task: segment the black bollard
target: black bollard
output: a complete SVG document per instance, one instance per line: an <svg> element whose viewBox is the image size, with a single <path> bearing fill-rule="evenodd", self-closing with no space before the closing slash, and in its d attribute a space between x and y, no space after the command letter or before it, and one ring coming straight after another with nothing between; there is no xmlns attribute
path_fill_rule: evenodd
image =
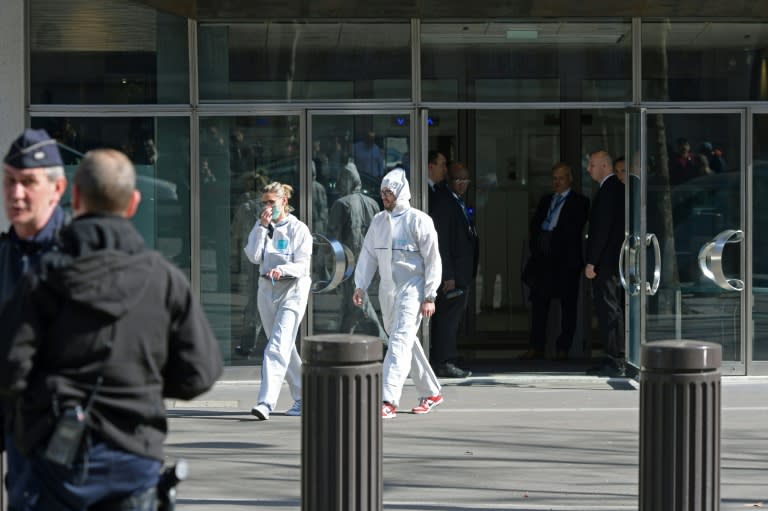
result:
<svg viewBox="0 0 768 511"><path fill-rule="evenodd" d="M381 399L383 343L379 337L357 335L329 334L303 338L301 351L304 362L302 370L302 511L381 511L383 502Z"/></svg>
<svg viewBox="0 0 768 511"><path fill-rule="evenodd" d="M649 342L641 345L640 400L640 412L639 511L720 511L720 488L721 346L714 343L685 340Z"/></svg>

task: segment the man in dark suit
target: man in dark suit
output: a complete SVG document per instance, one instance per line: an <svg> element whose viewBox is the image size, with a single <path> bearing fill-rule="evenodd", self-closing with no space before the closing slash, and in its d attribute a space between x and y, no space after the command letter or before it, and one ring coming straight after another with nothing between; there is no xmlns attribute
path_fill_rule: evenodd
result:
<svg viewBox="0 0 768 511"><path fill-rule="evenodd" d="M442 264L442 282L435 305L436 310L431 322L431 360L436 374L441 377L452 378L463 378L472 374L456 366L455 362L458 357L457 344L457 334L467 306L470 287L476 276L478 267L478 241L471 210L464 204L464 197L471 181L469 171L463 163L455 162L450 165L446 187L436 192L431 214L437 231L439 248Z"/></svg>
<svg viewBox="0 0 768 511"><path fill-rule="evenodd" d="M443 154L436 150L429 150L428 155L428 211L431 215L438 192L446 187L445 178L447 171L446 158Z"/></svg>
<svg viewBox="0 0 768 511"><path fill-rule="evenodd" d="M624 355L625 351L623 305L623 291L619 278L619 259L625 231L624 218L624 185L613 172L612 159L606 151L599 151L592 154L589 160L588 172L594 181L601 185L594 198L590 214L586 258L585 276L592 281L593 297L598 316L599 326L607 361L601 366L591 369L590 373L607 373L611 375L622 375L624 370Z"/></svg>
<svg viewBox="0 0 768 511"><path fill-rule="evenodd" d="M539 203L530 225L530 257L524 272L524 279L529 286L532 309L532 325L529 350L521 355L519 359L530 359L543 358L545 353L547 317L552 299L559 299L561 306L561 330L556 342L556 359L567 360L576 327L579 284L583 266L582 245L582 236L589 209L589 199L570 188L573 180L571 168L567 163L559 162L552 167L553 193L543 197Z"/></svg>

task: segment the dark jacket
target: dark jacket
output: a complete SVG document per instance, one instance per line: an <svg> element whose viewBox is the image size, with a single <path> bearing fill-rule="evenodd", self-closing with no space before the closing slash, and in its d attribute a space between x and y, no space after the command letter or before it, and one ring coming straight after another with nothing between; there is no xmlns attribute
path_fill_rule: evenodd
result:
<svg viewBox="0 0 768 511"><path fill-rule="evenodd" d="M605 180L593 199L589 220L589 224L586 257L586 264L594 265L596 273L606 275L618 275L619 257L625 234L624 215L624 185L613 173Z"/></svg>
<svg viewBox="0 0 768 511"><path fill-rule="evenodd" d="M121 217L88 215L78 218L61 231L59 251L44 255L39 269L26 275L13 300L0 314L0 324L5 325L0 338L0 393L15 398L16 410L14 439L22 452L27 453L44 445L52 429L56 408L84 403L94 390L100 375L104 382L96 389L89 425L92 431L118 448L143 456L162 459L162 447L167 429L163 398L191 399L210 388L222 372L221 354L208 322L184 275L157 252L145 249L142 239L129 221Z"/></svg>
<svg viewBox="0 0 768 511"><path fill-rule="evenodd" d="M442 281L454 280L457 288L466 289L476 277L478 266L479 245L474 222L465 215L459 201L446 186L437 190L433 198L434 203L430 213L434 222L438 237L438 242L442 265Z"/></svg>
<svg viewBox="0 0 768 511"><path fill-rule="evenodd" d="M429 183L427 187L428 195L428 213L432 216L436 202L440 196L447 192L447 188L446 181L444 180L431 185L430 187Z"/></svg>
<svg viewBox="0 0 768 511"><path fill-rule="evenodd" d="M556 268L570 270L580 270L584 267L582 242L584 230L589 210L589 199L572 189L567 196L561 207L556 226L551 232L551 237L548 243L548 254L546 254L550 266L549 271ZM541 246L540 239L544 232L541 227L548 214L552 201L553 194L549 194L541 198L530 225L530 240L531 256L536 259L545 255L537 251Z"/></svg>
<svg viewBox="0 0 768 511"><path fill-rule="evenodd" d="M544 231L541 226L548 214L552 201L553 193L542 197L532 218L529 230L529 244L530 256L524 268L522 278L533 294L554 298L568 294L566 286L578 285L578 281L574 281L573 275L580 273L583 267L583 234L589 210L589 199L572 189L562 204L557 223L553 231Z"/></svg>
<svg viewBox="0 0 768 511"><path fill-rule="evenodd" d="M49 220L40 232L31 240L23 240L19 239L12 227L7 233L0 234L0 306L12 297L17 286L25 270L29 267L38 265L40 257L54 245L60 229L67 222L67 216L58 205L54 210Z"/></svg>

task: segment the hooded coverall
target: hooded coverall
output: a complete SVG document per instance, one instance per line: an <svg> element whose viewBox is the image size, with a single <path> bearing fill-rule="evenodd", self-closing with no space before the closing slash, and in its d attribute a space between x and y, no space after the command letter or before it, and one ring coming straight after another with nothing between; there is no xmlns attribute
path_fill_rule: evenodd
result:
<svg viewBox="0 0 768 511"><path fill-rule="evenodd" d="M383 400L397 406L406 380L410 373L420 397L439 395L441 387L427 359L417 335L422 319L420 307L425 297L434 297L441 282L442 270L436 231L432 219L424 212L411 208L409 186L403 169L396 169L385 175L380 188L392 190L396 198L396 204L392 211L382 211L375 216L365 237L355 272L355 286L365 291L378 268L380 276L379 297L385 328L389 336L389 343L383 366Z"/></svg>
<svg viewBox="0 0 768 511"><path fill-rule="evenodd" d="M312 236L307 226L293 215L289 215L279 223L264 228L259 221L251 231L244 252L251 263L260 265L261 280L258 291L258 308L265 332L269 338L263 358L260 392L257 402L266 404L272 412L275 408L283 380L287 379L294 401L300 401L302 396L301 379L301 359L295 344L296 335L305 312L311 286L310 269L312 249ZM272 282L265 275L275 267L282 272L282 277Z"/></svg>

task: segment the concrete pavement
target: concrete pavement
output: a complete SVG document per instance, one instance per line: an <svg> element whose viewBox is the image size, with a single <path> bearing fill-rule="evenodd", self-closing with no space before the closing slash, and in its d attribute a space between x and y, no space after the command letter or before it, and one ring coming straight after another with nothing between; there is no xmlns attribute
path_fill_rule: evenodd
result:
<svg viewBox="0 0 768 511"><path fill-rule="evenodd" d="M423 417L400 412L397 418L384 422L384 509L416 511L433 510L621 511L638 509L638 385L633 380L592 377L570 374L498 374L486 373L463 380L444 380L445 403ZM249 412L259 388L256 381L219 382L212 391L192 402L169 402L170 430L166 451L169 458L184 457L190 461L191 478L180 486L179 510L200 511L253 509L276 510L300 510L301 419L274 414L268 422L256 422ZM768 378L724 377L723 381L721 493L723 511L768 507L768 382ZM408 411L418 400L409 380L404 392L401 408ZM287 387L282 391L278 411L291 405Z"/></svg>

